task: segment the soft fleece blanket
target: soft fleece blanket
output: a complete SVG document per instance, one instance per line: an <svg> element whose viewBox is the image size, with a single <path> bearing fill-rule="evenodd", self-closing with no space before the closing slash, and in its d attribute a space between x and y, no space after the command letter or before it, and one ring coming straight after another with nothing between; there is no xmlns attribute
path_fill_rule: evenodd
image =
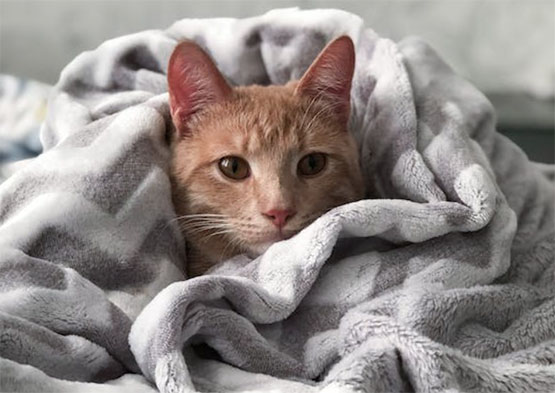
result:
<svg viewBox="0 0 555 393"><path fill-rule="evenodd" d="M376 35L356 16L340 11L287 9L248 19L181 20L165 31L148 31L111 40L75 59L63 72L50 100L48 117L41 134L45 151L0 186L0 390L7 391L181 392L206 391L368 392L383 391L549 391L555 388L554 184L511 142L496 132L492 106L478 90L451 70L428 45L414 38L396 43ZM166 134L170 124L165 70L172 48L183 38L191 38L206 48L232 84L280 84L299 77L328 40L348 33L356 43L357 60L352 92L351 128L359 144L362 164L372 198L336 208L289 240L277 243L255 261L239 255L201 278L184 279L185 244L175 224L170 195Z"/></svg>

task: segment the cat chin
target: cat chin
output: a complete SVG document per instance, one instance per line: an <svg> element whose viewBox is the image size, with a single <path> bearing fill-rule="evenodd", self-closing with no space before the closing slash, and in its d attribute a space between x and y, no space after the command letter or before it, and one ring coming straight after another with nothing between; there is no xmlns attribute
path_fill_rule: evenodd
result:
<svg viewBox="0 0 555 393"><path fill-rule="evenodd" d="M247 255L252 258L255 258L261 255L268 250L268 248L277 242L288 239L296 233L291 231L287 231L274 235L271 240L261 242L254 244L249 245L248 248Z"/></svg>
<svg viewBox="0 0 555 393"><path fill-rule="evenodd" d="M275 241L269 241L267 242L263 242L251 245L249 245L249 250L248 248L247 255L251 258L255 258L261 255L265 252L266 252L269 247L275 243Z"/></svg>

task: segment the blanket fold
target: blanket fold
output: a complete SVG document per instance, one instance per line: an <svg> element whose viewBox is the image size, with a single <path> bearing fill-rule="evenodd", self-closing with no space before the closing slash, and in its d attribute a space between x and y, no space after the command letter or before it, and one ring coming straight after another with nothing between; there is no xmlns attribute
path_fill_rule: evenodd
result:
<svg viewBox="0 0 555 393"><path fill-rule="evenodd" d="M284 9L247 19L183 19L164 31L149 31L117 38L77 57L63 72L50 100L48 117L40 135L46 151L0 185L0 389L35 390L39 381L59 390L151 391L172 392L270 390L295 392L422 391L549 391L555 387L555 250L555 184L511 142L496 132L493 106L472 84L455 74L428 45L415 37L396 42L377 36L356 16L341 11ZM355 43L357 58L351 98L350 128L358 144L366 185L372 197L330 211L292 238L275 244L257 259L239 255L200 277L184 280L185 245L174 219L168 175L169 150L166 142L170 121L165 73L171 51L182 38L193 39L207 50L230 82L236 85L282 83L300 77L326 43L340 34L349 34ZM202 359L207 351L213 360Z"/></svg>

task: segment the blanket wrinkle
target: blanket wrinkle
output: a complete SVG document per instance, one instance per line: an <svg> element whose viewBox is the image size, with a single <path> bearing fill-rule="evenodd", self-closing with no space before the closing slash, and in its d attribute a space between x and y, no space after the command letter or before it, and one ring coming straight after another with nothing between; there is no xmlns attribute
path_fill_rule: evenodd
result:
<svg viewBox="0 0 555 393"><path fill-rule="evenodd" d="M355 15L339 10L302 10L281 9L253 18L182 19L165 30L152 30L112 39L77 57L64 70L50 97L48 114L40 135L45 151L0 185L0 391L154 392L267 391L298 393L332 392L417 391L481 392L552 391L555 387L555 199L554 168L532 163L518 147L496 131L494 107L478 89L454 72L427 43L413 37L396 42L376 34ZM166 137L172 129L165 72L170 53L181 39L192 39L208 51L232 85L282 84L299 77L328 41L345 33L355 42L357 60L352 88L349 127L357 142L369 198L333 209L292 238L272 245L261 257L236 256L197 278L185 279L185 242L176 223L168 174L169 150Z"/></svg>

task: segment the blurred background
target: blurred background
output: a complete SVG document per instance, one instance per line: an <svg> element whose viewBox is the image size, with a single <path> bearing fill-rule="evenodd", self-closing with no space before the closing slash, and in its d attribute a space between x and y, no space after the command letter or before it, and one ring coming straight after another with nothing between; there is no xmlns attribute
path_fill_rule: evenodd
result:
<svg viewBox="0 0 555 393"><path fill-rule="evenodd" d="M312 1L306 0L288 1L270 0L264 1L242 0L195 1L55 0L0 0L0 120L0 160L11 160L35 154L41 148L35 133L29 131L45 113L43 96L56 81L62 68L82 51L95 48L106 39L147 29L164 29L180 18L235 17L239 18L259 15L273 8L298 7L305 9L318 8L338 8L360 15L367 25L382 36L397 40L409 35L418 35L428 41L456 71L471 81L488 96L497 109L499 130L518 143L533 160L553 164L555 156L555 0L501 1L488 0L386 1Z"/></svg>

